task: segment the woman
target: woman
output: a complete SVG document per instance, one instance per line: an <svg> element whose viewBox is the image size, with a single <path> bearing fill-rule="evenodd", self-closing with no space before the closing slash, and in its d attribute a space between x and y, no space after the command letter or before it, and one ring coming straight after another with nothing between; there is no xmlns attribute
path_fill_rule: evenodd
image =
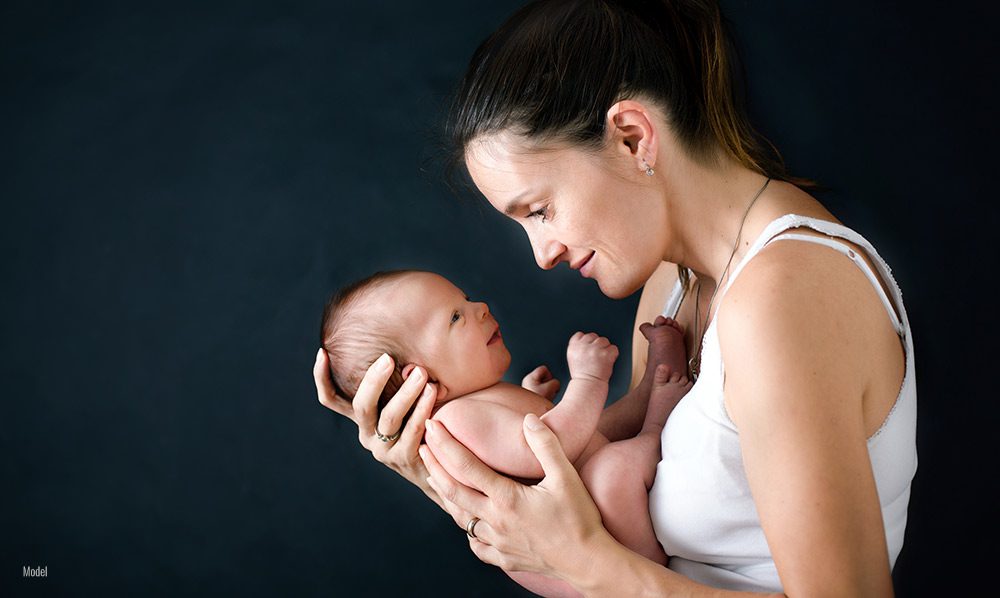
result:
<svg viewBox="0 0 1000 598"><path fill-rule="evenodd" d="M718 8L713 2L536 1L517 12L476 51L455 103L451 125L455 144L472 180L493 207L523 225L541 269L564 263L596 281L604 295L618 299L644 288L636 317L633 381L645 366L638 325L664 312L684 324L694 386L671 415L662 437L662 458L650 497L651 521L670 560L669 570L628 551L608 534L593 503L550 431L529 415L524 432L547 475L537 486L524 486L495 474L428 417L435 397L433 387L412 376L378 417L374 408L387 374L371 370L352 404L332 395L322 351L314 369L321 402L358 423L362 445L441 504L468 533L471 549L486 563L559 577L586 595L713 594L737 591L845 595L891 595L891 566L901 549L910 484L916 467L913 347L899 291L881 259L863 237L842 225L806 191L807 183L786 175L779 158L753 133L734 95L726 38ZM635 434L648 399L634 391L605 411L600 429L613 440ZM524 385L539 386L545 379L528 376ZM414 415L400 426L414 402Z"/></svg>

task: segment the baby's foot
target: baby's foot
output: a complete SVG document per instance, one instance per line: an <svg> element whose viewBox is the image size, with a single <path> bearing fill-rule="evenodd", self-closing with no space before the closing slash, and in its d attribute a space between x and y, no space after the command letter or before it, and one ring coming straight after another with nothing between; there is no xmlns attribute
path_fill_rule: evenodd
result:
<svg viewBox="0 0 1000 598"><path fill-rule="evenodd" d="M661 315L652 323L645 323L640 326L640 331L649 342L646 366L642 382L652 383L654 372L659 365L665 365L672 371L686 376L688 369L682 326L675 320Z"/></svg>
<svg viewBox="0 0 1000 598"><path fill-rule="evenodd" d="M655 371L646 415L643 427L643 432L650 431L659 432L664 425L667 418L677 404L693 385L683 373L671 371L667 365L660 364Z"/></svg>

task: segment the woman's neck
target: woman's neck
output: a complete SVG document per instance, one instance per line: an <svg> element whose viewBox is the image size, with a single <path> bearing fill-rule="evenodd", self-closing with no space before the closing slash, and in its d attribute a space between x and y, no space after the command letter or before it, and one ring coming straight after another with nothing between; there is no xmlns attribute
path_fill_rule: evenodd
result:
<svg viewBox="0 0 1000 598"><path fill-rule="evenodd" d="M760 231L757 214L772 211L767 208L773 194L770 185L758 196L768 178L733 162L715 166L707 166L686 158L673 160L663 180L670 186L666 191L669 213L669 243L664 260L690 268L704 283L717 283L731 258L734 264Z"/></svg>

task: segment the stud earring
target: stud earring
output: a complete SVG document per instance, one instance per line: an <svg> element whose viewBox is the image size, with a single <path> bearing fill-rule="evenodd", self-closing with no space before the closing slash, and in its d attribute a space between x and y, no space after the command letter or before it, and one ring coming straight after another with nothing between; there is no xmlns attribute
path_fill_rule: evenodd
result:
<svg viewBox="0 0 1000 598"><path fill-rule="evenodd" d="M644 173L648 176L653 176L655 172L653 168L649 166L645 159L643 159L643 163L646 169Z"/></svg>

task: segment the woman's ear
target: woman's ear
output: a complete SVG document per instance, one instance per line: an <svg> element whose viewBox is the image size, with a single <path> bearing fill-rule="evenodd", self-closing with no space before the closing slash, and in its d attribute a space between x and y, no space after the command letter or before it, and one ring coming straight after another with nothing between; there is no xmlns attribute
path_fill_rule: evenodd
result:
<svg viewBox="0 0 1000 598"><path fill-rule="evenodd" d="M614 147L635 162L637 168L644 172L654 167L656 162L659 142L657 128L658 118L648 105L635 100L623 100L614 104L607 112L606 130Z"/></svg>

